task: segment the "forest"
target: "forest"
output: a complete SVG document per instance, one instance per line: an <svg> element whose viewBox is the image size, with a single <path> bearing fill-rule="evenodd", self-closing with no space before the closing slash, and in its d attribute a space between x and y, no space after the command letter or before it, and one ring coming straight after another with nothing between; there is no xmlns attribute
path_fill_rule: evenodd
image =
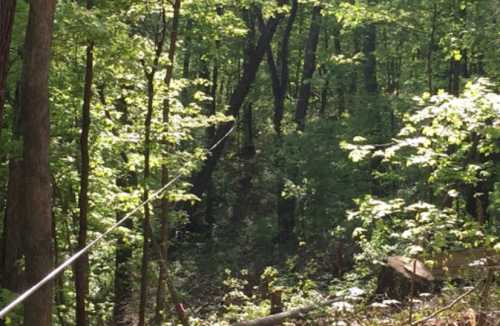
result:
<svg viewBox="0 0 500 326"><path fill-rule="evenodd" d="M500 3L493 0L0 0L0 326L50 326L355 325L429 325L500 326Z"/></svg>

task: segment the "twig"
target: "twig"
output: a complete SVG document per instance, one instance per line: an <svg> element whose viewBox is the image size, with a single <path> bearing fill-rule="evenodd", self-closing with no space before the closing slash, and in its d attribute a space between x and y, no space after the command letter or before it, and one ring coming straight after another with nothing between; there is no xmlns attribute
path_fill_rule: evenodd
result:
<svg viewBox="0 0 500 326"><path fill-rule="evenodd" d="M473 287L455 299L446 306L434 312L430 315L424 318L418 320L412 323L411 322L411 326L414 326L427 321L431 319L441 313L449 309L450 309L462 299L471 293L475 290L476 290L476 287Z"/></svg>

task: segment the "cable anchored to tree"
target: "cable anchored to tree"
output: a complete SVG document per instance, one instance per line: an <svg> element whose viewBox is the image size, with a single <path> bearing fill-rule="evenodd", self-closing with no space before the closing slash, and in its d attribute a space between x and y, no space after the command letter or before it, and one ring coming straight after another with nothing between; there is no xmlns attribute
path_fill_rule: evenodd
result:
<svg viewBox="0 0 500 326"><path fill-rule="evenodd" d="M23 293L0 311L0 319L2 319L17 306L23 302L52 279L53 279L69 266L73 264L77 260L95 246L107 236L129 219L137 212L152 201L156 199L183 176L183 174L179 173L166 184L152 194L150 198L142 202L121 219L114 224L92 241L61 264L37 283ZM235 130L236 126L233 121L233 125L225 135L224 135L207 150L209 156L213 150L217 147Z"/></svg>

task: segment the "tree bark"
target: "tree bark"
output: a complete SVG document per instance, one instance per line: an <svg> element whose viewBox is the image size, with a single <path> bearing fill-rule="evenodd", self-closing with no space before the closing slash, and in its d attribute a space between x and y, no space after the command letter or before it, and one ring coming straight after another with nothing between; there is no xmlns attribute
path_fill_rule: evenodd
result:
<svg viewBox="0 0 500 326"><path fill-rule="evenodd" d="M287 90L288 92L289 70L289 40L297 14L298 8L298 0L292 0L290 15L287 21L287 24L284 30L277 57L279 61L276 63L273 57L272 50L270 46L267 49L267 60L271 78L274 101L274 108L273 125L277 136L281 137L282 131L281 123L282 123L284 112L284 106Z"/></svg>
<svg viewBox="0 0 500 326"><path fill-rule="evenodd" d="M301 84L297 101L297 105L295 115L295 121L297 125L297 130L301 131L305 131L306 118L312 86L312 78L316 68L316 51L319 39L320 26L321 22L321 6L314 6L312 12L311 19L311 23L304 53L304 64L302 73Z"/></svg>
<svg viewBox="0 0 500 326"><path fill-rule="evenodd" d="M26 34L21 89L21 110L24 135L23 157L24 161L23 168L25 187L24 191L26 224L26 278L29 286L39 281L53 269L53 262L51 199L51 182L49 170L49 131L48 78L55 4L55 0L31 0L30 5L28 24ZM26 300L24 312L24 325L29 326L35 325L42 326L52 325L53 282L49 282Z"/></svg>
<svg viewBox="0 0 500 326"><path fill-rule="evenodd" d="M267 60L271 77L272 87L274 98L274 111L273 124L276 135L277 146L281 147L283 142L282 135L282 122L284 113L285 99L288 91L289 71L289 40L297 14L298 8L298 0L292 0L292 6L290 12L280 45L278 55L278 62L276 65L270 45L267 50ZM278 219L278 226L282 225L282 221L287 220L289 212L295 208L295 200L292 198L284 198L282 194L284 189L284 183L283 172L285 159L278 150L276 162L278 172L276 193L277 197L277 203L276 203ZM289 231L282 232L280 227L279 238L281 239Z"/></svg>
<svg viewBox="0 0 500 326"><path fill-rule="evenodd" d="M81 162L80 163L80 187L78 204L79 206L79 222L78 245L78 251L86 246L87 240L87 220L89 201L88 195L90 166L89 157L89 134L91 121L90 112L90 108L92 97L93 69L93 51L94 45L92 41L88 42L86 50L86 66L85 75L81 124L80 147ZM89 288L89 262L88 255L84 254L75 264L76 314L76 326L88 326L88 319L86 309L86 304ZM86 5L87 10L92 9L92 0L87 0Z"/></svg>
<svg viewBox="0 0 500 326"><path fill-rule="evenodd" d="M23 275L20 263L22 262L23 256L23 203L22 198L24 193L23 188L22 160L18 158L11 158L9 164L9 174L7 194L7 205L5 213L4 228L2 238L2 246L3 250L2 254L1 277L1 287L5 288L13 292L17 292L21 290L23 286Z"/></svg>
<svg viewBox="0 0 500 326"><path fill-rule="evenodd" d="M338 76L336 79L337 83L336 88L336 115L340 118L346 110L346 95L347 87L346 80L348 76L344 71L340 72L337 72ZM334 30L334 53L341 56L342 52L341 33L340 33L342 26L337 20Z"/></svg>
<svg viewBox="0 0 500 326"><path fill-rule="evenodd" d="M237 198L234 206L232 220L234 228L233 234L235 235L239 234L239 227L243 221L248 215L249 209L251 204L250 199L250 193L252 189L252 179L255 173L255 163L254 161L256 152L254 142L252 105L248 102L245 106L241 123L243 124L243 144L239 154L241 162L241 175L238 181Z"/></svg>
<svg viewBox="0 0 500 326"><path fill-rule="evenodd" d="M363 64L364 88L365 92L369 95L374 95L378 93L379 87L377 79L376 70L376 58L375 54L376 46L376 29L375 25L370 23L366 26L364 31L363 46L363 53L365 58Z"/></svg>
<svg viewBox="0 0 500 326"><path fill-rule="evenodd" d="M10 155L9 162L9 172L7 188L7 199L3 227L0 266L0 286L16 293L24 287L24 277L20 263L24 257L23 235L24 221L23 202L24 190L23 173L23 161L21 152L15 152ZM19 102L20 100L20 82L16 88L13 122L13 140L19 143L22 139L21 115Z"/></svg>
<svg viewBox="0 0 500 326"><path fill-rule="evenodd" d="M428 90L430 94L433 94L433 76L432 61L435 44L435 36L437 25L437 20L438 12L436 3L434 3L432 8L431 32L430 34L427 55L427 76Z"/></svg>
<svg viewBox="0 0 500 326"><path fill-rule="evenodd" d="M168 270L167 272L168 265L167 261L168 257L169 225L168 217L170 204L164 196L161 198L160 213L160 241L159 246L160 254L158 260L166 259L162 263L160 260L155 313L155 325L161 325L164 319L165 301L165 284L167 281ZM168 54L169 63L166 69L166 73L164 81L168 92L170 87L171 81L173 77L173 71L177 46L177 42L179 26L181 4L181 0L176 0L173 4L173 8L172 29L170 35L170 40ZM169 98L167 97L162 108L163 120L164 125L168 133L169 117ZM169 170L167 164L162 164L161 169L161 185L164 186L169 180ZM184 63L184 77L187 78L189 70L189 49L185 49L187 51ZM164 144L166 152L170 150L168 143L164 140ZM183 95L184 101L187 95ZM175 294L171 297L177 297Z"/></svg>
<svg viewBox="0 0 500 326"><path fill-rule="evenodd" d="M149 199L150 158L151 146L151 128L153 113L153 104L155 92L154 85L154 78L157 71L159 61L163 48L166 32L165 12L162 10L161 22L158 30L155 36L155 56L151 67L146 67L143 61L145 75L147 83L147 99L148 97L146 117L144 124L145 131L144 152L143 196L142 200L146 203ZM148 292L149 280L148 273L150 258L150 250L152 234L148 225L150 225L150 206L147 202L144 206L143 235L144 239L143 244L143 249L141 267L141 281L140 290L139 317L138 326L144 326L145 322L146 310L148 298ZM169 70L167 68L167 75Z"/></svg>
<svg viewBox="0 0 500 326"><path fill-rule="evenodd" d="M15 14L16 4L16 0L2 0L0 3L0 137L2 132L3 122L4 108L6 87L6 83L8 67L8 61L10 46L11 37Z"/></svg>
<svg viewBox="0 0 500 326"><path fill-rule="evenodd" d="M186 36L184 42L184 47L183 66L182 77L187 80L190 76L191 56L191 49L192 37L190 32L193 27L193 23L192 19L188 19L186 26ZM181 93L181 101L183 104L185 106L189 104L189 93L188 88L184 88ZM174 29L174 27L171 28ZM175 32L178 33L178 31ZM175 12L174 15L175 17Z"/></svg>

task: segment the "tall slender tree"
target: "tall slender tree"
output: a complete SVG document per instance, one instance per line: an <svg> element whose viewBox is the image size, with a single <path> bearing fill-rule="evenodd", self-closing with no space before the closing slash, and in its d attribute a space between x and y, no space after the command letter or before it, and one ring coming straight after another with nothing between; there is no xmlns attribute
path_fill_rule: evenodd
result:
<svg viewBox="0 0 500 326"><path fill-rule="evenodd" d="M142 61L147 87L147 110L144 124L145 136L143 157L144 155L143 192L143 202L149 201L149 185L151 174L150 158L151 156L151 128L153 115L155 90L154 85L155 76L159 68L159 62L163 49L166 33L166 27L167 27L164 8L161 8L160 20L154 35L155 49L152 66L148 67L144 61ZM149 277L148 276L150 258L151 239L153 235L150 226L150 206L148 202L144 206L143 235L143 248L141 274L141 278L139 310L139 326L145 326L146 310L148 298Z"/></svg>
<svg viewBox="0 0 500 326"><path fill-rule="evenodd" d="M8 167L9 173L7 184L7 193L5 215L3 222L3 227L0 259L1 257L0 266L1 270L0 284L2 287L14 292L18 292L24 285L24 277L20 262L22 261L24 253L23 242L23 227L24 223L23 202L24 191L22 153L15 151L10 154ZM14 106L13 123L13 139L18 142L21 140L21 122L19 102L19 87L17 87Z"/></svg>
<svg viewBox="0 0 500 326"><path fill-rule="evenodd" d="M88 195L90 166L89 151L89 135L91 119L90 110L92 96L94 43L89 39L86 49L86 62L83 99L81 122L80 149L80 187L78 203L79 205L79 219L78 250L85 248L87 241L87 219L89 203ZM88 321L86 307L86 300L89 289L89 264L88 255L84 254L76 263L75 268L76 307L76 326L84 326L88 325ZM86 6L87 10L91 10L92 6L92 0L86 0Z"/></svg>
<svg viewBox="0 0 500 326"><path fill-rule="evenodd" d="M304 51L304 62L301 80L301 86L300 86L295 114L295 121L297 125L297 129L301 131L305 131L307 113L312 89L312 78L316 68L316 54L319 38L321 22L321 6L317 5L312 8L311 21L309 32Z"/></svg>
<svg viewBox="0 0 500 326"><path fill-rule="evenodd" d="M297 103L295 113L295 120L297 131L304 131L306 124L306 118L312 91L312 80L316 67L316 53L319 40L319 36L321 23L321 6L317 5L312 8L310 27L304 50L304 61L300 87L298 93ZM278 203L278 233L279 243L287 247L294 244L294 232L296 221L295 211L296 209L296 200L293 196L288 198L283 198ZM289 177L293 179L296 177L298 171L292 170ZM283 183L280 188L285 188Z"/></svg>
<svg viewBox="0 0 500 326"><path fill-rule="evenodd" d="M271 79L274 102L273 125L276 134L277 146L281 147L283 142L282 129L282 124L285 108L285 101L288 90L289 76L289 44L290 38L297 14L298 10L298 0L292 0L290 14L287 21L279 47L277 55L277 60L274 59L270 45L267 50L267 60ZM289 213L295 204L295 200L289 197L287 198L283 196L285 182L282 169L283 170L285 158L281 155L281 151L277 151L276 166L278 169L277 194L277 205L278 225L282 226L286 220ZM279 238L284 238L287 232L280 228L279 234Z"/></svg>
<svg viewBox="0 0 500 326"><path fill-rule="evenodd" d="M25 42L20 101L23 126L23 173L25 185L24 194L24 203L26 218L25 231L28 236L25 237L26 255L26 278L29 286L39 282L53 267L52 225L51 206L51 181L49 169L49 128L48 75L51 50L55 0L31 0L30 5L28 23ZM52 325L53 288L51 281L27 299L24 312L24 325L29 326L37 325L42 326Z"/></svg>
<svg viewBox="0 0 500 326"><path fill-rule="evenodd" d="M165 284L167 281L168 271L165 269L169 267L167 262L168 256L168 244L169 224L168 217L170 204L164 196L161 200L160 223L160 250L161 254L158 258L164 260L159 265L159 273L156 304L155 315L155 324L160 326L163 322L163 311L165 308ZM172 28L170 34L168 54L168 64L164 81L168 92L169 90L173 76L173 71L177 46L181 4L181 0L176 0L173 4L173 9ZM169 122L170 109L168 95L163 104L162 111L163 122L167 129ZM169 180L169 171L166 164L162 164L161 169L161 183L163 187ZM184 72L187 76L189 69L189 58L187 57L184 62ZM165 152L168 153L171 147L164 140ZM186 95L182 96L185 100ZM178 305L178 302L173 303Z"/></svg>

